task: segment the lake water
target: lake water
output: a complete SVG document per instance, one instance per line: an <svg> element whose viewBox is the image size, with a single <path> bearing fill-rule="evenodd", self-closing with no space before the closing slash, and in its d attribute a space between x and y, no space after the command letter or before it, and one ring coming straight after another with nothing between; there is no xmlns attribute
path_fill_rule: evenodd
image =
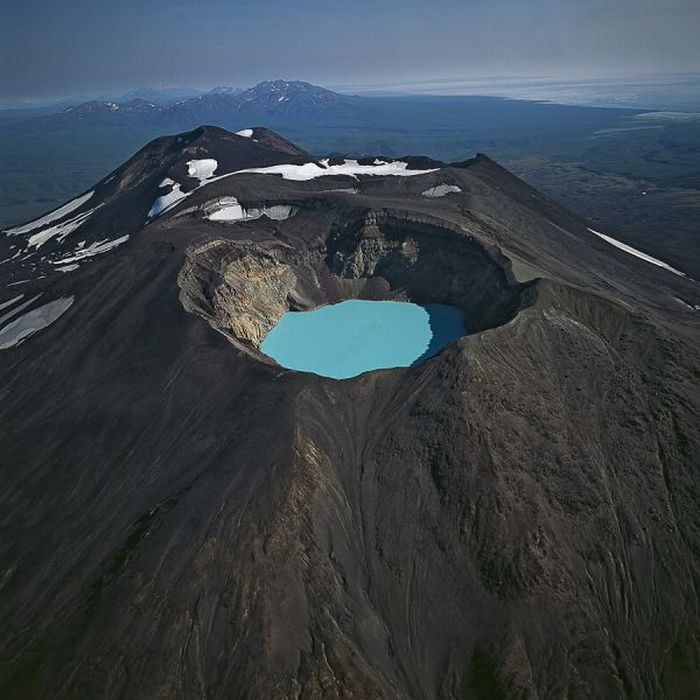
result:
<svg viewBox="0 0 700 700"><path fill-rule="evenodd" d="M305 312L287 312L263 340L260 350L284 367L339 379L351 378L369 370L415 365L434 355L449 342L465 334L461 311L455 307L438 304L419 305L405 302L349 300Z"/></svg>

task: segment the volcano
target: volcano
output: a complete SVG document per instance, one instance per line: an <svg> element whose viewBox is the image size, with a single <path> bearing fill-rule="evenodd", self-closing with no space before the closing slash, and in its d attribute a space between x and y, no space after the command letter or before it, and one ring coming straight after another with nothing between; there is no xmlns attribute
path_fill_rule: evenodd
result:
<svg viewBox="0 0 700 700"><path fill-rule="evenodd" d="M212 126L153 141L87 192L38 220L8 230L0 239L0 690L2 698L690 698L700 685L700 472L698 282L629 246L622 247L484 156L449 164L418 157L317 158L263 127L231 133ZM450 305L462 310L470 331L416 366L371 371L342 381L282 368L260 350L261 342L284 314L352 299Z"/></svg>

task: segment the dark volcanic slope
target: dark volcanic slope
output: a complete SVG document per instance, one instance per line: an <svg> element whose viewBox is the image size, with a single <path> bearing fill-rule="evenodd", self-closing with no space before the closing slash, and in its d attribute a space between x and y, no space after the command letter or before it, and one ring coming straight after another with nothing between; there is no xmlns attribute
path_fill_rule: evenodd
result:
<svg viewBox="0 0 700 700"><path fill-rule="evenodd" d="M270 132L256 129L250 138L206 128L153 142L58 219L1 238L0 419L0 695L4 698L687 698L700 686L698 404L700 295L697 283L623 252L590 233L580 221L483 156L452 166L411 159L408 168L432 171L412 176L333 175L300 182L261 172L220 176L250 167L309 163L312 158ZM460 305L473 332L418 367L373 372L342 382L282 369L256 351L260 339L281 313L351 297L411 299ZM187 194L157 218L152 211L157 197ZM49 326L12 346L22 328L56 316ZM248 219L229 223L205 218L237 207ZM433 199L420 194L445 183L462 191Z"/></svg>

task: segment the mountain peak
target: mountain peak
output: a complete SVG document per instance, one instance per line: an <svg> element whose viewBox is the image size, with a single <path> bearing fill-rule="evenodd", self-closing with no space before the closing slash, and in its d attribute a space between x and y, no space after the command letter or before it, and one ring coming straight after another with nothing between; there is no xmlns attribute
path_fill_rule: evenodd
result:
<svg viewBox="0 0 700 700"><path fill-rule="evenodd" d="M235 96L240 94L247 89L239 86L217 86L210 89L207 94L220 94L231 95Z"/></svg>
<svg viewBox="0 0 700 700"><path fill-rule="evenodd" d="M263 81L243 92L238 97L243 103L254 103L264 106L294 107L323 106L342 106L349 105L353 99L319 86L303 81L289 81L278 79L270 81Z"/></svg>
<svg viewBox="0 0 700 700"><path fill-rule="evenodd" d="M95 113L103 113L113 111L118 111L120 107L118 103L111 101L91 100L75 106L69 107L64 110L64 113L82 113L86 114Z"/></svg>

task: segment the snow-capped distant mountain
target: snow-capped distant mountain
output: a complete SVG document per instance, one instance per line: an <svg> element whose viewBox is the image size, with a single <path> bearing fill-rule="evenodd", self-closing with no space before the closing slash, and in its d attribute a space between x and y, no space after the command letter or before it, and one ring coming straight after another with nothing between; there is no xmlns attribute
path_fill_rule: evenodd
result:
<svg viewBox="0 0 700 700"><path fill-rule="evenodd" d="M82 114L94 114L107 113L119 110L119 104L111 101L106 101L92 100L76 106L67 107L64 111L64 114L73 114L77 115Z"/></svg>
<svg viewBox="0 0 700 700"><path fill-rule="evenodd" d="M125 102L103 101L94 100L73 107L69 107L62 113L63 115L84 116L96 116L115 113L128 114L149 114L161 112L163 108L159 105L153 102L138 98Z"/></svg>
<svg viewBox="0 0 700 700"><path fill-rule="evenodd" d="M203 93L202 91L191 88L183 87L165 87L163 88L141 88L129 91L123 95L116 101L120 103L127 102L136 99L140 99L162 105L167 105L177 100L193 98Z"/></svg>
<svg viewBox="0 0 700 700"><path fill-rule="evenodd" d="M305 107L327 108L348 107L358 99L343 95L321 87L302 81L292 81L276 80L262 82L240 94L238 99L245 104L254 104L259 107L280 108L291 106L296 108Z"/></svg>
<svg viewBox="0 0 700 700"><path fill-rule="evenodd" d="M364 102L363 98L343 95L306 82L277 80L262 82L250 88L221 86L199 95L179 99L166 105L161 102L139 98L123 101L93 100L67 109L62 113L73 117L98 119L104 117L139 115L156 118L151 122L156 126L166 128L185 128L203 123L218 124L229 127L236 126L233 122L260 123L270 119L325 119L331 114L347 114L359 108Z"/></svg>
<svg viewBox="0 0 700 700"><path fill-rule="evenodd" d="M247 88L242 87L238 86L218 86L209 90L207 94L217 94L238 95L244 92Z"/></svg>
<svg viewBox="0 0 700 700"><path fill-rule="evenodd" d="M231 117L237 112L239 105L237 96L229 93L216 91L207 93L193 98L176 101L165 110L162 116L163 128L178 129L184 124L195 126L203 124L228 124Z"/></svg>
<svg viewBox="0 0 700 700"><path fill-rule="evenodd" d="M211 123L233 126L232 120L240 120L252 124L278 119L323 119L332 114L346 114L358 108L364 102L362 98L346 96L306 82L277 80L263 82L244 90L236 88L218 88L192 99L181 100L172 106L164 118L169 124L180 126L186 118L188 124Z"/></svg>

